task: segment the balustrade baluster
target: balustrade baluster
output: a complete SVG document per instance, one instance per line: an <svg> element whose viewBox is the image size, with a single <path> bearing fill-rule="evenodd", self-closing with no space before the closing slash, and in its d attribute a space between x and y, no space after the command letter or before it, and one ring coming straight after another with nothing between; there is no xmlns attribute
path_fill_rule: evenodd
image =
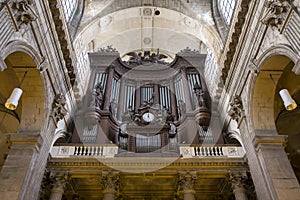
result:
<svg viewBox="0 0 300 200"><path fill-rule="evenodd" d="M100 156L103 156L103 151L104 147L100 147Z"/></svg>
<svg viewBox="0 0 300 200"><path fill-rule="evenodd" d="M222 149L223 151L222 147L219 147L220 152L220 156L223 156L224 155Z"/></svg>
<svg viewBox="0 0 300 200"><path fill-rule="evenodd" d="M84 147L85 151L84 155L88 155L88 147L84 146L86 147Z"/></svg>
<svg viewBox="0 0 300 200"><path fill-rule="evenodd" d="M78 147L75 146L75 150L73 155L78 155Z"/></svg>
<svg viewBox="0 0 300 200"><path fill-rule="evenodd" d="M91 151L91 155L94 156L95 154L95 147L93 146L94 147L90 147L92 148Z"/></svg>

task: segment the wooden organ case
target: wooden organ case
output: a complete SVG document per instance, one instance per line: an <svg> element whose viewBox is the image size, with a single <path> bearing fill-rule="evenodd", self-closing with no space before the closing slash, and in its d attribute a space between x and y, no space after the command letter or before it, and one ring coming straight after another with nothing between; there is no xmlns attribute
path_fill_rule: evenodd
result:
<svg viewBox="0 0 300 200"><path fill-rule="evenodd" d="M112 143L119 146L119 156L124 155L128 156L134 153L163 153L169 155L178 155L178 144L201 144L201 138L199 132L208 133L211 116L211 99L206 86L203 74L206 55L191 51L183 51L177 54L171 62L166 61L167 56L158 52L131 52L126 55L127 60L122 60L117 52L110 49L89 54L91 71L87 91L76 114L75 121L75 127L72 142L77 143L108 144Z"/></svg>

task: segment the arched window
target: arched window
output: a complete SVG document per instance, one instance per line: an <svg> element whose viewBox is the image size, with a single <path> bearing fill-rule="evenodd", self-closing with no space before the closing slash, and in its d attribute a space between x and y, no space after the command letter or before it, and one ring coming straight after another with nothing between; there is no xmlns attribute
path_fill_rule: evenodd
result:
<svg viewBox="0 0 300 200"><path fill-rule="evenodd" d="M218 0L218 7L221 14L223 18L227 25L229 25L231 23L231 19L233 14L236 2L236 0Z"/></svg>
<svg viewBox="0 0 300 200"><path fill-rule="evenodd" d="M62 3L66 19L67 22L69 22L74 12L77 5L77 0L63 0Z"/></svg>

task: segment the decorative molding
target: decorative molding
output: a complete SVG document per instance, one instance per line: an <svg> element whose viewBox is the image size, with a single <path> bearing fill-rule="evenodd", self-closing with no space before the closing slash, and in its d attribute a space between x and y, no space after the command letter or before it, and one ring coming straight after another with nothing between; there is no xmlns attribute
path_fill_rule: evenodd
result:
<svg viewBox="0 0 300 200"><path fill-rule="evenodd" d="M128 61L124 61L125 64L130 65L136 66L139 65L155 63L162 64L169 64L162 59L168 58L168 56L160 53L158 48L156 53L148 51L138 52L130 52L125 55L129 57L129 59Z"/></svg>
<svg viewBox="0 0 300 200"><path fill-rule="evenodd" d="M245 116L243 106L243 104L240 96L236 95L234 95L232 101L230 103L230 108L228 112L228 113L232 120L236 120L238 124L238 126L239 126L242 120Z"/></svg>
<svg viewBox="0 0 300 200"><path fill-rule="evenodd" d="M115 49L117 48L113 48L112 45L109 45L105 47L98 48L98 52L102 52L106 53L111 52L117 52L115 53L119 52Z"/></svg>
<svg viewBox="0 0 300 200"><path fill-rule="evenodd" d="M37 19L37 15L34 10L32 6L33 2L32 0L17 0L13 2L12 7L13 9L17 10L16 21L19 22L19 27L17 28L21 28L21 27L24 23L25 25L29 24Z"/></svg>
<svg viewBox="0 0 300 200"><path fill-rule="evenodd" d="M180 53L184 54L195 55L199 55L200 54L198 50L194 49L193 50L189 47L185 47L187 48L181 50Z"/></svg>
<svg viewBox="0 0 300 200"><path fill-rule="evenodd" d="M286 146L287 142L287 135L256 135L253 139L252 143L256 149L256 151L260 151L259 150L264 148L265 149L270 149L283 148Z"/></svg>
<svg viewBox="0 0 300 200"><path fill-rule="evenodd" d="M58 94L54 97L54 100L52 106L52 115L54 119L54 120L57 124L58 122L59 121L64 118L67 113L67 112L66 108L65 110L66 100L63 94L60 93Z"/></svg>
<svg viewBox="0 0 300 200"><path fill-rule="evenodd" d="M61 5L59 5L59 0L50 0L49 3L51 11L55 26L59 41L63 57L64 61L65 60L67 72L71 86L74 86L76 78L76 74L75 73L73 64L73 60L76 60L74 52L72 50L70 42L69 34L65 18L63 15L63 9Z"/></svg>
<svg viewBox="0 0 300 200"><path fill-rule="evenodd" d="M260 20L262 23L268 26L269 24L271 27L275 27L278 28L283 22L283 13L286 12L287 12L287 5L286 7L287 1L273 0L266 0L264 5L266 8L266 9L261 19Z"/></svg>
<svg viewBox="0 0 300 200"><path fill-rule="evenodd" d="M222 77L221 75L224 85L225 83L227 78L231 63L232 63L235 52L237 49L236 47L240 37L245 20L245 16L246 16L248 11L249 5L252 2L247 0L244 0L240 1L240 6L235 6L240 9L239 10L234 12L238 12L238 13L235 18L232 19L233 23L231 24L231 28L229 33L227 37L227 43L224 52L225 57L224 62L224 66L222 70ZM234 24L234 20L236 20L235 22Z"/></svg>
<svg viewBox="0 0 300 200"><path fill-rule="evenodd" d="M234 159L228 158L215 158L214 162L211 157L209 158L201 158L203 159L196 158L184 160L179 160L174 162L170 164L170 159L166 158L165 159L159 158L160 159L154 158L158 161L153 161L153 159L147 159L151 161L138 161L141 159L133 158L125 158L127 161L121 158L113 158L109 160L107 158L103 158L103 160L99 158L91 158L93 159L82 158L82 160L78 160L78 158L52 158L48 163L48 168L63 168L67 167L88 169L90 167L104 168L108 168L107 166L111 166L109 168L117 168L121 170L123 169L135 171L135 170L140 171L140 167L146 168L150 170L164 167L168 166L168 168L175 169L185 167L190 167L195 168L199 167L206 168L216 167L229 168L243 168L247 169L248 165L244 158L232 158ZM171 159L174 160L174 158Z"/></svg>

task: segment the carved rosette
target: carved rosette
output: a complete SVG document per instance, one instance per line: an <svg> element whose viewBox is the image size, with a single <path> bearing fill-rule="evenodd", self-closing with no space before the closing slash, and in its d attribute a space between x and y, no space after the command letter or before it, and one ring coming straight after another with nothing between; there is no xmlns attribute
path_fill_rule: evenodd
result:
<svg viewBox="0 0 300 200"><path fill-rule="evenodd" d="M239 124L244 116L245 116L244 113L242 100L241 100L240 96L236 95L235 95L230 103L230 108L228 112L228 113L231 118L232 119L237 121L238 123Z"/></svg>
<svg viewBox="0 0 300 200"><path fill-rule="evenodd" d="M21 26L24 24L28 24L37 19L37 15L34 10L32 5L33 3L33 1L31 0L17 0L13 2L12 8L16 10L16 12L17 10L16 21L20 23L19 26Z"/></svg>
<svg viewBox="0 0 300 200"><path fill-rule="evenodd" d="M102 186L103 192L108 193L116 193L114 192L118 191L119 185L119 175L118 173L108 172L103 172L102 175Z"/></svg>
<svg viewBox="0 0 300 200"><path fill-rule="evenodd" d="M281 0L266 0L264 5L266 8L266 9L261 19L261 22L264 24L269 25L272 27L277 27L282 24L283 20L283 12L284 14L287 10L287 6L286 5L287 1Z"/></svg>
<svg viewBox="0 0 300 200"><path fill-rule="evenodd" d="M59 93L61 94L57 94L54 99L52 106L52 113L54 120L56 123L62 119L64 118L67 113L66 108L65 110L66 100L63 94Z"/></svg>

